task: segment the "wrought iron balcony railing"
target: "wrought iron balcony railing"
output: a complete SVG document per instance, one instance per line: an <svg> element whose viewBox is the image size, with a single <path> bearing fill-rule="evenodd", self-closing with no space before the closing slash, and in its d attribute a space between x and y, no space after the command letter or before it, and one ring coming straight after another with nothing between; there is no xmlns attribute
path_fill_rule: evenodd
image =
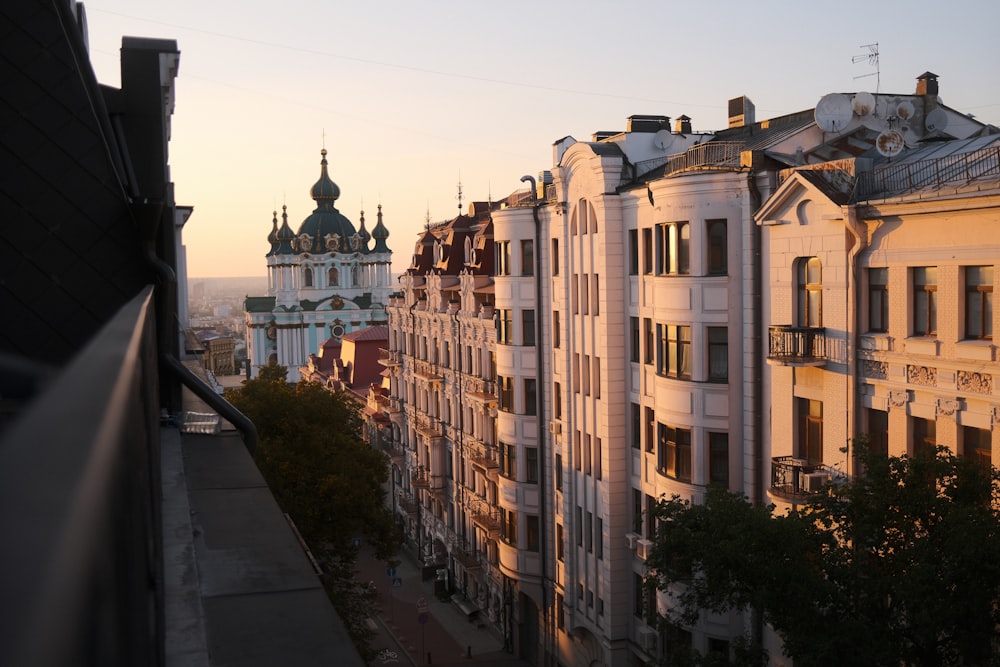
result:
<svg viewBox="0 0 1000 667"><path fill-rule="evenodd" d="M820 366L825 365L827 358L825 328L819 327L807 327L788 325L769 326L768 361L778 365L801 366Z"/></svg>
<svg viewBox="0 0 1000 667"><path fill-rule="evenodd" d="M820 463L811 463L804 459L791 456L772 457L770 495L776 498L791 502L806 502L822 493L825 493L829 485L843 483L847 478L844 472L828 465Z"/></svg>

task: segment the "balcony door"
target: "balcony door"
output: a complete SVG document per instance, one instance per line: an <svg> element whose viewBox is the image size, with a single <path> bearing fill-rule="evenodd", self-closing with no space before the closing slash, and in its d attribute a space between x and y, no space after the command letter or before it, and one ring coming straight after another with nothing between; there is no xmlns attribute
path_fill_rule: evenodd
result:
<svg viewBox="0 0 1000 667"><path fill-rule="evenodd" d="M798 447L797 456L812 465L823 463L823 405L821 401L800 398L796 399L798 424Z"/></svg>
<svg viewBox="0 0 1000 667"><path fill-rule="evenodd" d="M797 319L796 324L801 327L822 327L822 263L817 257L798 258L796 268L797 310Z"/></svg>

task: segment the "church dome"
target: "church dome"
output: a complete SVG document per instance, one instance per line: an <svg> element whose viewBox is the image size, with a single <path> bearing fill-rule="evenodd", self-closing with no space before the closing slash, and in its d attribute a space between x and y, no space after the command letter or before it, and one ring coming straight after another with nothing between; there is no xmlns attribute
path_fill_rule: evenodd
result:
<svg viewBox="0 0 1000 667"><path fill-rule="evenodd" d="M382 207L380 203L378 206L377 223L371 234L372 238L375 239L375 245L372 252L381 253L392 252L386 245L386 240L389 236L389 233L383 222L382 213Z"/></svg>
<svg viewBox="0 0 1000 667"><path fill-rule="evenodd" d="M276 209L273 213L272 228L271 232L267 235L267 240L270 245L270 250L267 254L268 257L274 255L278 247L278 242L277 235L278 231L277 214Z"/></svg>
<svg viewBox="0 0 1000 667"><path fill-rule="evenodd" d="M337 210L334 203L340 197L340 189L328 176L327 152L324 148L321 152L321 176L311 189L311 196L317 205L313 212L302 223L296 235L299 240L296 251L317 253L336 252L346 253L363 251L360 247L354 248L351 240L358 235L351 221Z"/></svg>

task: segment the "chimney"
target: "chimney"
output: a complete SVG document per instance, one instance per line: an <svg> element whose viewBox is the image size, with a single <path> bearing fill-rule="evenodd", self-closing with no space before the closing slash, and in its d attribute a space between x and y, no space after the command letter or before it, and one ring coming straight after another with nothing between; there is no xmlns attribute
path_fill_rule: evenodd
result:
<svg viewBox="0 0 1000 667"><path fill-rule="evenodd" d="M676 119L675 126L675 133L684 135L692 133L691 120L688 116L682 115Z"/></svg>
<svg viewBox="0 0 1000 667"><path fill-rule="evenodd" d="M729 111L729 119L728 128L734 128L755 123L755 108L750 99L745 96L730 99L728 103Z"/></svg>
<svg viewBox="0 0 1000 667"><path fill-rule="evenodd" d="M929 95L934 96L938 96L938 86L937 75L928 71L917 77L917 84L915 94L925 96Z"/></svg>

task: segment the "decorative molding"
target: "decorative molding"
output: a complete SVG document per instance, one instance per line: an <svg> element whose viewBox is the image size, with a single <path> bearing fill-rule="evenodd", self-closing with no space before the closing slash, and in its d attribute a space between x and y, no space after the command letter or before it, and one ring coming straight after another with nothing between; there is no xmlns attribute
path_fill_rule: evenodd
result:
<svg viewBox="0 0 1000 667"><path fill-rule="evenodd" d="M900 408L905 406L909 399L908 391L902 390L895 390L889 392L888 399L889 406L895 408Z"/></svg>
<svg viewBox="0 0 1000 667"><path fill-rule="evenodd" d="M1000 406L993 406L991 410L991 430L995 428L1000 422Z"/></svg>
<svg viewBox="0 0 1000 667"><path fill-rule="evenodd" d="M885 380L887 378L888 370L888 363L884 361L873 360L869 359L865 359L861 361L863 375L868 378Z"/></svg>
<svg viewBox="0 0 1000 667"><path fill-rule="evenodd" d="M937 386L937 369L933 367L911 365L907 365L907 382L910 384L933 387Z"/></svg>
<svg viewBox="0 0 1000 667"><path fill-rule="evenodd" d="M993 390L992 374L958 370L956 379L957 387L960 390L983 394L991 394Z"/></svg>
<svg viewBox="0 0 1000 667"><path fill-rule="evenodd" d="M959 403L957 400L949 399L937 399L936 412L938 418L943 416L948 417L954 420L959 407Z"/></svg>

